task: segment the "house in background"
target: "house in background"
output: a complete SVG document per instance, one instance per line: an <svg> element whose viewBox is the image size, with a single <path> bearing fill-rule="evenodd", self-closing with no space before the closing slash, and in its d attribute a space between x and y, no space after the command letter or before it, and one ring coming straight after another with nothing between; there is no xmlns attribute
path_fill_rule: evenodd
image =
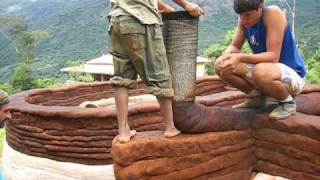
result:
<svg viewBox="0 0 320 180"><path fill-rule="evenodd" d="M205 73L205 65L208 63L212 63L212 67L213 67L213 63L212 61L208 59L203 57L197 56L197 63L196 76L198 77L207 75Z"/></svg>
<svg viewBox="0 0 320 180"><path fill-rule="evenodd" d="M76 66L69 67L61 69L60 71L64 73L67 73L67 75L77 73L85 75L91 75L94 80L97 81L107 81L114 75L113 62L112 56L111 54L107 54L95 59L90 60L83 64ZM208 63L212 62L211 60L201 57L197 56L197 77L206 75L205 74L205 64Z"/></svg>
<svg viewBox="0 0 320 180"><path fill-rule="evenodd" d="M90 60L83 64L76 66L69 67L61 69L60 71L67 74L68 75L73 73L77 73L85 75L91 75L94 80L97 81L107 81L114 75L113 62L112 55L108 54L95 59Z"/></svg>

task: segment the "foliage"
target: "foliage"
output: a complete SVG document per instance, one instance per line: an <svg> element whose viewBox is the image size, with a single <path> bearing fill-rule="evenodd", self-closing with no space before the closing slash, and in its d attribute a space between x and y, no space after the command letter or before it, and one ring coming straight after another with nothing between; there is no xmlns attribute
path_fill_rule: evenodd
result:
<svg viewBox="0 0 320 180"><path fill-rule="evenodd" d="M74 72L69 72L68 75L68 80L74 82L92 82L94 81L94 77L93 79L92 75L84 73ZM68 67L75 67L84 68L83 64L81 64L81 62L77 60L71 60L69 61L68 62Z"/></svg>
<svg viewBox="0 0 320 180"><path fill-rule="evenodd" d="M205 75L214 75L215 73L214 64L213 60L212 62L205 63Z"/></svg>
<svg viewBox="0 0 320 180"><path fill-rule="evenodd" d="M29 65L25 63L20 63L16 68L14 73L11 79L10 83L14 89L21 91L26 90L33 89L31 88L36 88L36 82L34 77L31 71L30 65Z"/></svg>
<svg viewBox="0 0 320 180"><path fill-rule="evenodd" d="M307 82L311 84L319 84L320 82L320 63L318 62L316 63L315 63L313 67L310 69L309 70L307 76Z"/></svg>
<svg viewBox="0 0 320 180"><path fill-rule="evenodd" d="M3 128L1 129L0 130L0 157L2 157L3 149L3 144L5 137L5 129Z"/></svg>
<svg viewBox="0 0 320 180"><path fill-rule="evenodd" d="M68 76L68 80L74 82L93 82L94 80L94 79L90 74L74 73L70 73Z"/></svg>
<svg viewBox="0 0 320 180"><path fill-rule="evenodd" d="M38 41L42 38L46 37L48 35L46 31L41 30L33 31L29 31L29 30L28 26L23 17L15 17L17 16L10 17L0 16L0 29L3 35L4 35L9 39L10 39L14 46L17 54L18 54L20 62L23 62L29 64L31 63L31 59L33 59L33 50L36 46Z"/></svg>
<svg viewBox="0 0 320 180"><path fill-rule="evenodd" d="M235 29L234 29L227 31L227 32L225 36L225 40L223 44L219 43L215 43L209 46L204 52L204 56L205 56L211 59L215 59L222 55L222 54L227 48L231 43L235 32ZM244 53L251 53L250 47L249 46L247 42L246 41L241 50Z"/></svg>
<svg viewBox="0 0 320 180"><path fill-rule="evenodd" d="M42 79L38 79L37 78L36 83L37 88L52 88L59 87L63 86L63 83L61 79L51 78L40 78Z"/></svg>
<svg viewBox="0 0 320 180"><path fill-rule="evenodd" d="M204 56L214 61L211 63L206 63L205 66L205 72L207 75L211 75L214 74L214 70L213 65L216 59L223 54L223 53L231 43L235 32L235 29L234 29L227 31L227 32L225 36L225 40L224 44L216 43L213 44L208 47L204 52ZM241 50L244 53L250 53L252 52L247 42L246 41Z"/></svg>
<svg viewBox="0 0 320 180"><path fill-rule="evenodd" d="M18 90L14 88L8 83L5 83L1 84L0 82L0 89L4 90L5 91L10 95L16 93Z"/></svg>
<svg viewBox="0 0 320 180"><path fill-rule="evenodd" d="M308 69L307 78L308 83L312 83L310 84L316 83L320 83L320 43L318 47L318 48L313 56L306 61L306 65Z"/></svg>
<svg viewBox="0 0 320 180"><path fill-rule="evenodd" d="M220 56L221 56L224 51L225 51L227 47L226 45L222 45L217 43L215 44L210 45L206 50L205 49L204 56L214 60Z"/></svg>
<svg viewBox="0 0 320 180"><path fill-rule="evenodd" d="M52 88L61 87L64 85L63 81L65 80L61 79L51 78L45 77L47 78L42 78L34 80L32 88ZM18 83L20 86L16 87L14 87L7 82L5 83L0 83L0 89L4 90L5 91L10 95L11 95L18 92L22 91L23 88L20 87L22 83ZM30 87L26 88L29 89Z"/></svg>
<svg viewBox="0 0 320 180"><path fill-rule="evenodd" d="M12 40L19 58L19 62L11 78L10 83L13 88L18 91L26 90L31 89L37 87L36 82L31 69L31 65L33 57L33 51L36 46L38 42L41 38L47 37L47 32L42 30L33 31L29 31L28 25L27 24L22 17L0 17L0 26L2 30L3 34L8 34L8 38Z"/></svg>

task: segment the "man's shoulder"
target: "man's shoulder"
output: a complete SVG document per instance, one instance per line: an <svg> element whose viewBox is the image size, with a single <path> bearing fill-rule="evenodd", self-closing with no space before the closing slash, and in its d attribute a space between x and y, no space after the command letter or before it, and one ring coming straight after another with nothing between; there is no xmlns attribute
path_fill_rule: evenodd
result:
<svg viewBox="0 0 320 180"><path fill-rule="evenodd" d="M267 16L283 16L283 15L285 16L286 11L285 9L281 9L279 6L275 5L271 5L271 6L266 7L265 14Z"/></svg>
<svg viewBox="0 0 320 180"><path fill-rule="evenodd" d="M285 10L282 10L279 6L273 5L266 7L265 16L264 14L264 19L265 23L267 23L271 21L274 21L281 22L282 19L284 23L285 21L286 23L286 19Z"/></svg>
<svg viewBox="0 0 320 180"><path fill-rule="evenodd" d="M269 12L269 10L274 11L282 11L280 7L276 5L271 5L266 7L268 10Z"/></svg>

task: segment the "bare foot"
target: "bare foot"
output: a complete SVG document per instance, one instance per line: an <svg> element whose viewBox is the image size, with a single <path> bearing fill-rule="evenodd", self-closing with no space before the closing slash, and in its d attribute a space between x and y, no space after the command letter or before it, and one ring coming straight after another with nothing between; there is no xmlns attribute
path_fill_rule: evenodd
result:
<svg viewBox="0 0 320 180"><path fill-rule="evenodd" d="M178 129L174 128L167 130L165 130L164 135L166 138L174 137L181 133Z"/></svg>
<svg viewBox="0 0 320 180"><path fill-rule="evenodd" d="M129 133L127 133L123 135L120 135L119 133L118 140L120 143L125 143L129 142L131 138L135 136L136 132L136 130L131 130L129 135Z"/></svg>

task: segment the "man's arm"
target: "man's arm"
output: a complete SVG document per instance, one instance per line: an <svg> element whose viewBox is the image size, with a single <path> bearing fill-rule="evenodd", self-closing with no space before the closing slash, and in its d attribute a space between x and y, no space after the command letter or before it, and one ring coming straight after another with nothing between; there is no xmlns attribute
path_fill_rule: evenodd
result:
<svg viewBox="0 0 320 180"><path fill-rule="evenodd" d="M205 13L204 12L197 4L191 3L186 0L173 0L173 1L184 9L190 14L195 17L198 17Z"/></svg>
<svg viewBox="0 0 320 180"><path fill-rule="evenodd" d="M243 26L240 21L240 18L239 18L237 27L234 35L233 38L232 42L224 52L223 54L236 53L240 53L242 47L245 41L245 31Z"/></svg>
<svg viewBox="0 0 320 180"><path fill-rule="evenodd" d="M266 44L267 48L267 52L256 54L243 54L240 58L240 62L250 63L255 64L263 62L269 62L274 63L279 62L280 55L284 36L285 29L287 25L287 21L285 16L281 9L275 6L271 6L268 10L265 16L264 21L266 28L267 33L266 35L267 40Z"/></svg>
<svg viewBox="0 0 320 180"><path fill-rule="evenodd" d="M241 50L242 47L245 41L245 30L239 18L237 27L231 43L228 47L223 53L222 56L218 57L215 62L215 66L218 71L220 70L222 71L227 69L230 67L226 67L227 65L231 63L231 62L226 64L225 61L228 61L230 58L230 54L234 54L235 53L240 54Z"/></svg>
<svg viewBox="0 0 320 180"><path fill-rule="evenodd" d="M158 0L158 7L160 12L163 13L168 13L176 11L175 10L175 9L170 6L167 4L166 4L160 0Z"/></svg>

